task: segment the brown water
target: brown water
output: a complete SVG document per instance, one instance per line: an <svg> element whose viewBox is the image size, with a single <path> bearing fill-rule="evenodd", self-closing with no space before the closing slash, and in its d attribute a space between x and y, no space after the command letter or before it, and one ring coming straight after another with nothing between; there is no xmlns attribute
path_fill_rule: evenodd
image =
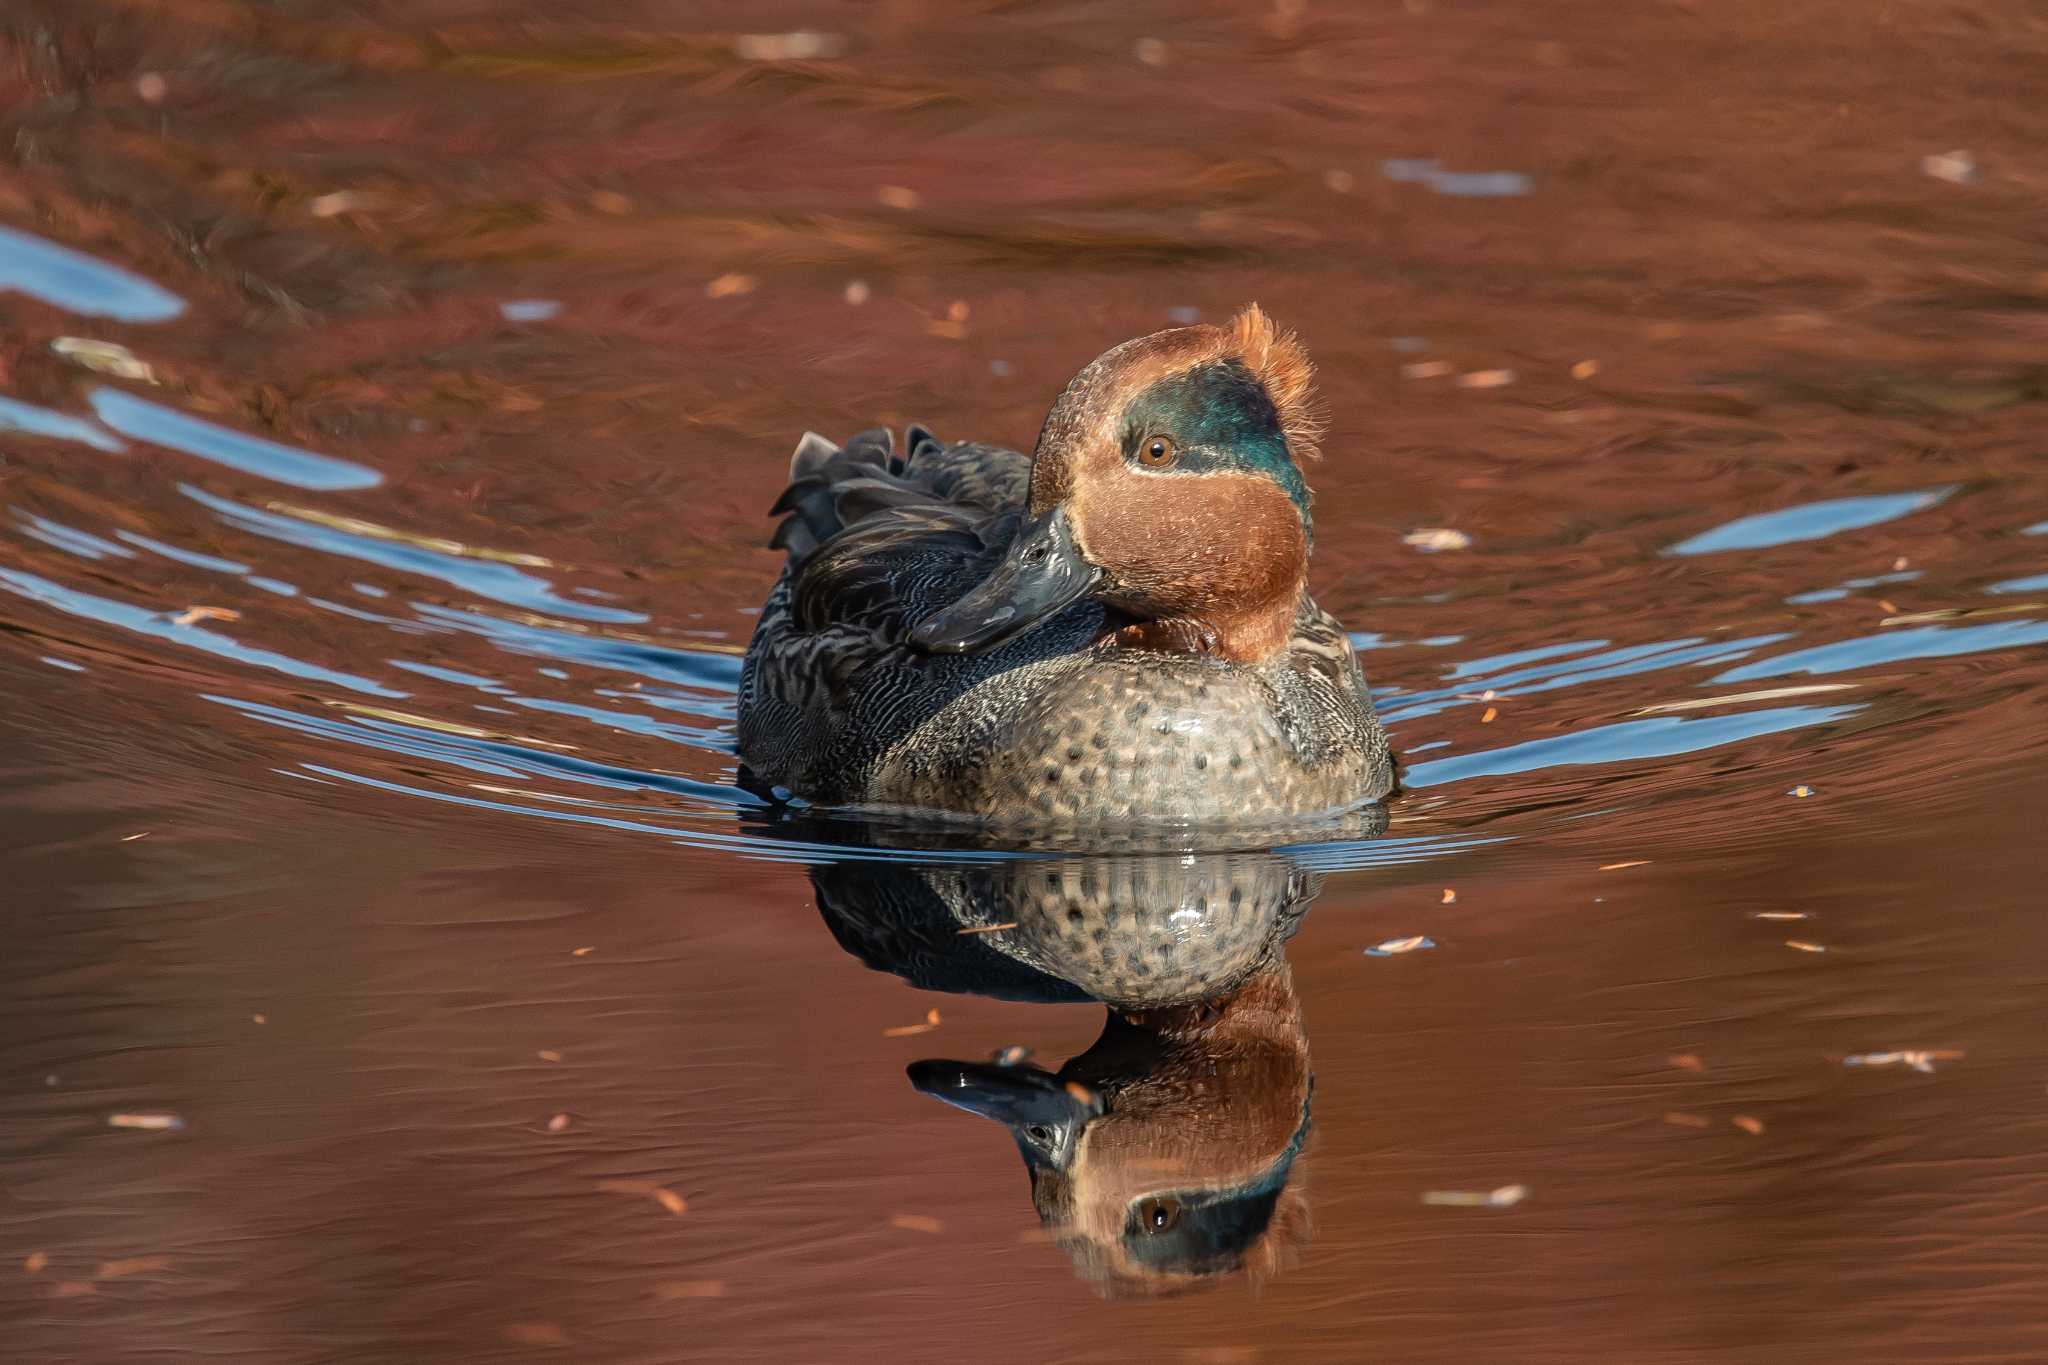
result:
<svg viewBox="0 0 2048 1365"><path fill-rule="evenodd" d="M2048 655L2047 23L2036 5L1505 5L510 4L495 0L13 0L0 11L0 828L8 945L0 977L0 1317L19 1360L2032 1361L2048 1358L2048 932L2041 917ZM1026 1044L1050 1070L1091 1045L1106 1016L1037 979L980 979L1008 959L940 916L915 944L818 909L813 883L859 898L919 860L845 863L836 848L906 835L774 820L733 787L732 690L752 613L776 571L763 520L798 434L924 419L943 435L1025 442L1069 373L1112 341L1256 299L1305 336L1335 418L1318 484L1318 597L1354 628L1412 783L1385 838L1288 850L1256 875L1325 877L1295 936L1222 1011L1296 1000L1314 1074L1313 1126L1286 1178L1274 1256L1189 1294L1108 1296L1036 1217L1011 1139L914 1091L904 1067ZM1295 1125L1296 1081L1232 1071L1166 1118L1175 1142L1227 1128L1204 1107ZM1430 554L1403 538L1436 527L1470 543Z"/></svg>

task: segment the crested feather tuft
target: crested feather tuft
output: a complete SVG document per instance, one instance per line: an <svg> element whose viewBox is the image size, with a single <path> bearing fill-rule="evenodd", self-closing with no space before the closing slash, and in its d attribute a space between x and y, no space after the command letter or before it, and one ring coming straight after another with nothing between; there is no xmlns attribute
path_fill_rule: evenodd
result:
<svg viewBox="0 0 2048 1365"><path fill-rule="evenodd" d="M1278 412L1289 450L1297 464L1320 458L1320 442L1325 426L1313 385L1313 365L1295 333L1280 328L1253 302L1234 316L1229 329L1232 346L1245 365L1258 376Z"/></svg>

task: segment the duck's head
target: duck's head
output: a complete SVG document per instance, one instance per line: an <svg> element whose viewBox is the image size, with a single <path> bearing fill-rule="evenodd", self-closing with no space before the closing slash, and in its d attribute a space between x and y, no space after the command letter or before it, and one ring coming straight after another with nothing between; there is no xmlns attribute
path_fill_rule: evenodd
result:
<svg viewBox="0 0 2048 1365"><path fill-rule="evenodd" d="M1230 995L1203 1004L1112 1014L1101 1039L1055 1074L1033 1067L925 1060L909 1069L917 1089L1008 1126L1024 1159L1041 1222L1082 1275L1112 1294L1157 1294L1189 1289L1241 1271L1260 1279L1278 1271L1308 1234L1307 1200L1290 1181L1308 1134L1311 1079L1299 1010L1285 963L1276 959Z"/></svg>
<svg viewBox="0 0 2048 1365"><path fill-rule="evenodd" d="M1302 347L1253 304L1224 327L1202 325L1169 330L1123 343L1096 359L1069 383L1051 409L1035 447L1027 521L990 575L963 598L915 628L912 639L929 652L981 652L1016 637L1090 594L1120 614L1123 642L1252 661L1268 657L1286 643L1305 581L1311 540L1310 495L1302 467L1317 454L1310 363Z"/></svg>

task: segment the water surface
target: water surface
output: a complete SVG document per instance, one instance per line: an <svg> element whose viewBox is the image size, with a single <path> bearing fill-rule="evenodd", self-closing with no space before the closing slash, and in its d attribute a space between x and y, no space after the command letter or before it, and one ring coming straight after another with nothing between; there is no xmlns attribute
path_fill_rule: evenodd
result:
<svg viewBox="0 0 2048 1365"><path fill-rule="evenodd" d="M2036 18L1994 3L1870 16L1859 7L1210 6L353 4L21 0L0 25L0 850L11 948L0 971L0 1317L35 1360L2036 1360L2048 1354L2048 1089L2040 853L2048 612L2044 246L2033 165L2048 136ZM764 807L734 784L734 685L754 611L776 571L765 518L799 435L921 420L943 435L1027 443L1060 384L1108 343L1254 300L1304 335L1333 419L1317 487L1316 593L1355 633L1408 777L1386 830L1257 849L1034 859ZM1187 1228L1258 1227L1261 1251L1233 1259L1187 1237L1124 1261L1027 1188L1017 1142L911 1083L1017 1046L1028 1069L1157 1109L1125 1166L1171 1160ZM1050 884L1119 944L1177 945L1142 989L1057 931ZM1256 1025L1286 1064L1237 1069L1225 1041Z"/></svg>

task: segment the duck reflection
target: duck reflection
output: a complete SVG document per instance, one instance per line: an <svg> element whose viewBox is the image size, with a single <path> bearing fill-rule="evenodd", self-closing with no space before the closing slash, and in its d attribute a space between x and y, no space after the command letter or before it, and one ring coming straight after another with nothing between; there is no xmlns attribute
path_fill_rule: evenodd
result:
<svg viewBox="0 0 2048 1365"><path fill-rule="evenodd" d="M1109 1010L1098 1041L1054 1071L1008 1056L993 1061L923 1060L908 1069L917 1090L1008 1128L1025 1165L1041 1223L1082 1276L1112 1294L1169 1294L1240 1274L1259 1280L1280 1271L1310 1235L1308 1205L1296 1182L1310 1129L1312 1074L1299 1004L1281 948L1320 889L1320 878L1276 853L1062 855L975 864L841 863L812 869L821 912L840 943L872 967L897 973L921 988L1044 1002L1101 1001Z"/></svg>

